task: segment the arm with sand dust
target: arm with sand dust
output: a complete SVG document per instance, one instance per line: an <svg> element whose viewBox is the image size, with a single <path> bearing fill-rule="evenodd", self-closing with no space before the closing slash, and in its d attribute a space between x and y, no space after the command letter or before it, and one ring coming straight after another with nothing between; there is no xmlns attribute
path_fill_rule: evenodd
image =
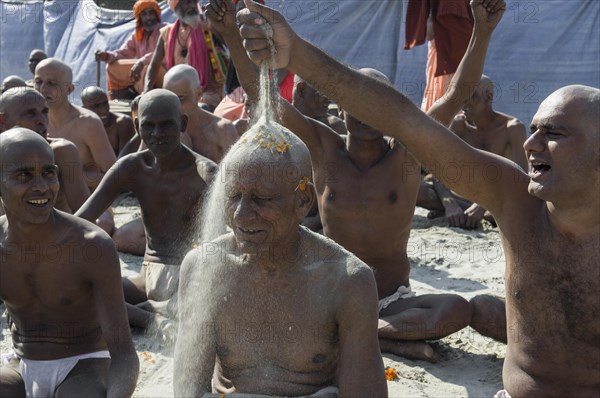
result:
<svg viewBox="0 0 600 398"><path fill-rule="evenodd" d="M165 56L165 45L164 41L161 36L158 41L157 45L153 53L152 58L148 67L145 79L144 89L144 93L149 91L155 87L158 74L161 65Z"/></svg>
<svg viewBox="0 0 600 398"><path fill-rule="evenodd" d="M206 9L206 15L211 21L213 28L221 33L228 47L240 81L246 93L255 103L259 102L260 89L258 84L259 78L259 69L248 57L244 49L235 20L235 8L230 0L211 0ZM328 136L341 141L339 135L325 125L306 117L293 106L286 101L278 97L274 106L279 106L281 110L281 123L302 139L309 149L314 160L320 159L319 154L323 145L322 140Z"/></svg>
<svg viewBox="0 0 600 398"><path fill-rule="evenodd" d="M216 337L215 322L211 317L211 309L210 305L212 298L206 285L199 276L204 264L201 250L195 249L188 253L182 263L180 273L180 283L178 291L179 315L179 325L174 354L174 377L173 384L175 397L199 397L212 391L211 383L216 357ZM210 303L199 308L197 303Z"/></svg>
<svg viewBox="0 0 600 398"><path fill-rule="evenodd" d="M366 124L398 140L430 171L435 170L443 183L457 193L483 205L493 213L502 211L505 197L517 195L528 195L525 187L529 177L511 162L499 156L474 149L448 130L423 113L405 96L392 87L362 74L342 64L308 42L298 37L279 13L257 3L245 0L248 9L240 11L238 17L242 24L240 28L246 50L253 61L259 63L264 59L270 60L271 66L286 68L300 75L317 90L337 102L339 106ZM269 38L262 26L266 21L272 26L273 35ZM498 178L490 179L485 172L492 167L497 171ZM459 169L460 174L443 172L448 168ZM522 185L523 189L515 193L515 184ZM443 146L444 151L431 150ZM483 0L484 6L492 2Z"/></svg>

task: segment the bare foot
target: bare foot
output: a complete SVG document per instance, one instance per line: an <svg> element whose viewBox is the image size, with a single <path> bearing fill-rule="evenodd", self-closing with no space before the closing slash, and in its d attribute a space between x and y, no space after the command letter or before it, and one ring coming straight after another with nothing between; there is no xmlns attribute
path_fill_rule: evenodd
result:
<svg viewBox="0 0 600 398"><path fill-rule="evenodd" d="M389 353L410 359L424 360L435 364L438 360L438 355L430 345L424 341L395 340L385 339L379 339L381 353Z"/></svg>

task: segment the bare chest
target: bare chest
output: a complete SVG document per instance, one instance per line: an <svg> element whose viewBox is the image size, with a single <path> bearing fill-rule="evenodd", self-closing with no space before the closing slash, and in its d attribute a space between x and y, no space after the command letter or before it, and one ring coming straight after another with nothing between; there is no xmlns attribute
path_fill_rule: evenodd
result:
<svg viewBox="0 0 600 398"><path fill-rule="evenodd" d="M508 140L506 135L506 131L497 129L490 131L479 131L471 127L467 127L462 139L470 145L476 148L502 156L505 156L507 147Z"/></svg>

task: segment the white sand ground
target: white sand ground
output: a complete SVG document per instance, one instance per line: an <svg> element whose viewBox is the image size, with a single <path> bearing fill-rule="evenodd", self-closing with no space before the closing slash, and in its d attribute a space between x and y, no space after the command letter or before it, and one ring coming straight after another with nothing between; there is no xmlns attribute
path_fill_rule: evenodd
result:
<svg viewBox="0 0 600 398"><path fill-rule="evenodd" d="M409 256L412 262L411 283L417 294L434 293L456 293L468 299L478 294L490 293L504 296L504 261L498 231L487 226L483 230L467 231L448 227L444 219L428 220L424 209L416 208L409 246ZM502 387L501 374L505 346L482 336L469 327L436 343L440 361L435 364L405 359L388 354L384 355L385 366L395 368L399 376L397 381L388 381L389 396L393 398L408 397L491 397ZM141 364L140 376L134 397L173 397L172 385L173 352L165 351L156 340L149 336L134 332L134 340ZM120 225L139 215L139 210L130 199L125 199L115 210L116 223ZM141 257L120 254L123 276L140 270ZM0 351L5 354L12 344L6 329L6 317L0 319L3 329Z"/></svg>

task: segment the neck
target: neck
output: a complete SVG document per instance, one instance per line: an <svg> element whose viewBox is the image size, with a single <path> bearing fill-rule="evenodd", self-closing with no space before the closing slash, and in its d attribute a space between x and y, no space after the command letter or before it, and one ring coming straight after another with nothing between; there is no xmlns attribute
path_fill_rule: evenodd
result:
<svg viewBox="0 0 600 398"><path fill-rule="evenodd" d="M292 233L288 234L285 240L269 247L269 249L257 254L243 255L244 259L257 267L266 274L273 276L285 273L298 267L298 263L302 257L303 249L301 234L302 234L301 228L297 227Z"/></svg>
<svg viewBox="0 0 600 398"><path fill-rule="evenodd" d="M354 138L350 132L347 136L346 147L350 158L357 167L362 170L368 169L381 160L390 148L386 140L383 136L374 140L365 140Z"/></svg>
<svg viewBox="0 0 600 398"><path fill-rule="evenodd" d="M70 119L70 114L73 108L73 105L69 101L65 101L61 103L56 103L49 107L49 111L48 115L50 124L55 125L60 125L66 120Z"/></svg>
<svg viewBox="0 0 600 398"><path fill-rule="evenodd" d="M166 156L162 157L158 157L154 156L155 160L155 163L161 171L166 171L176 169L180 163L182 158L185 154L185 149L180 142L179 146Z"/></svg>

